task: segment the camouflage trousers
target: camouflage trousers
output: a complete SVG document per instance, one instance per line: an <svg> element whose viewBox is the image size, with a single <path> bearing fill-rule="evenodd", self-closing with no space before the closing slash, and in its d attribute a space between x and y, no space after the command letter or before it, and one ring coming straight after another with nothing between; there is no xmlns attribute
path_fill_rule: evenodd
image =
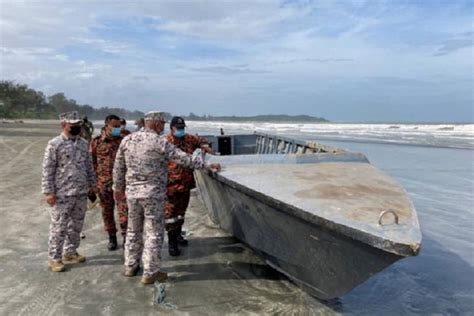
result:
<svg viewBox="0 0 474 316"><path fill-rule="evenodd" d="M50 213L51 217L51 221L49 233L48 248L48 256L50 260L60 260L63 255L72 255L76 253L76 251L80 244L80 235L83 226L87 204L87 195L81 195L79 196L71 196L57 197L57 202L51 209Z"/></svg>
<svg viewBox="0 0 474 316"><path fill-rule="evenodd" d="M127 234L125 248L125 267L132 268L138 267L141 258L143 262L144 276L150 276L160 270L161 260L161 250L163 242L164 228L164 201L158 199L148 198L146 199L128 199L129 215Z"/></svg>
<svg viewBox="0 0 474 316"><path fill-rule="evenodd" d="M99 193L100 203L102 210L102 216L103 220L104 230L109 234L115 235L117 231L116 226L114 213L115 205L118 211L120 229L121 229L122 236L126 236L128 217L128 208L126 200L119 201L115 201L113 194L112 186L107 186L99 189Z"/></svg>
<svg viewBox="0 0 474 316"><path fill-rule="evenodd" d="M184 224L184 218L190 199L190 190L180 191L172 191L168 190L166 206L165 207L165 226L167 231L170 231L178 229Z"/></svg>

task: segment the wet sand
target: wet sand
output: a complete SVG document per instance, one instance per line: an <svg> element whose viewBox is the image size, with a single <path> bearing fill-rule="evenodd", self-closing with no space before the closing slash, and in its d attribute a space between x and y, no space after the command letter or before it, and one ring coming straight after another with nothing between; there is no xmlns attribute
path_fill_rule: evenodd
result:
<svg viewBox="0 0 474 316"><path fill-rule="evenodd" d="M0 122L0 212L1 220L0 241L0 315L151 315L161 313L198 315L203 314L336 314L337 307L323 303L311 297L275 271L268 267L244 245L224 232L209 220L204 207L194 193L187 215L185 230L191 233L188 247L183 249L183 255L177 258L167 256L166 241L163 250L163 270L169 273L170 278L166 283L166 304L153 305L155 286L145 286L140 283L140 276L129 278L122 276L123 252L119 250L111 252L106 249L106 235L102 230L99 206L87 212L84 230L86 236L78 251L87 257L86 264L69 264L65 273L53 273L47 270L47 244L49 220L49 210L40 191L41 166L45 145L49 139L59 134L59 122L33 122L4 124Z"/></svg>

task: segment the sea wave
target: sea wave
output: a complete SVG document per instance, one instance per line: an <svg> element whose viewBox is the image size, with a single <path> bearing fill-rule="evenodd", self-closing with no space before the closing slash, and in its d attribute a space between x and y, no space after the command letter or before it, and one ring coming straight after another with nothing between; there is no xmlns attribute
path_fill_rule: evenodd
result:
<svg viewBox="0 0 474 316"><path fill-rule="evenodd" d="M307 139L336 140L398 144L414 145L470 149L474 149L474 124L362 124L334 123L312 124L292 123L228 122L188 121L187 124L190 130L194 132L215 134L220 132L222 128L226 134L234 134L254 132L299 136Z"/></svg>

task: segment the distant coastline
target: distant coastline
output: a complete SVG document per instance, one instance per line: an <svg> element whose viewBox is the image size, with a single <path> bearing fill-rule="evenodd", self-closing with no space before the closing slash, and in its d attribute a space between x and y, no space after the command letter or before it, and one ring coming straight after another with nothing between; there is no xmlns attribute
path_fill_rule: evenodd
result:
<svg viewBox="0 0 474 316"><path fill-rule="evenodd" d="M191 113L187 116L183 116L184 119L190 121L199 121L222 122L259 122L282 123L329 123L330 121L326 119L321 117L317 117L306 115L294 115L276 114L272 114L249 116L217 116L205 115L201 116Z"/></svg>

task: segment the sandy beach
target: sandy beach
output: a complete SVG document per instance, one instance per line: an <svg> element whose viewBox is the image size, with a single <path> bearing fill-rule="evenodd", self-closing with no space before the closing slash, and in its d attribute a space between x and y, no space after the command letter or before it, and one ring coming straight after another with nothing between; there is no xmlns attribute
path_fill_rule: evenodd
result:
<svg viewBox="0 0 474 316"><path fill-rule="evenodd" d="M102 230L100 210L98 206L87 212L84 232L86 236L78 250L88 258L86 264L68 264L66 273L53 273L47 270L47 243L49 220L49 210L40 191L41 167L45 145L49 139L60 133L59 122L28 122L22 123L0 123L0 213L2 225L0 236L0 315L150 315L159 313L220 314L236 313L241 314L274 314L278 313L317 314L333 314L337 308L320 302L311 297L266 265L245 246L219 229L209 220L205 209L195 193L192 198L184 229L189 233L190 244L181 257L171 259L167 254L166 241L163 251L163 270L169 273L170 277L165 286L167 304L153 305L155 287L139 284L140 276L129 278L122 276L123 252L119 250L111 252L106 249L106 235Z"/></svg>

